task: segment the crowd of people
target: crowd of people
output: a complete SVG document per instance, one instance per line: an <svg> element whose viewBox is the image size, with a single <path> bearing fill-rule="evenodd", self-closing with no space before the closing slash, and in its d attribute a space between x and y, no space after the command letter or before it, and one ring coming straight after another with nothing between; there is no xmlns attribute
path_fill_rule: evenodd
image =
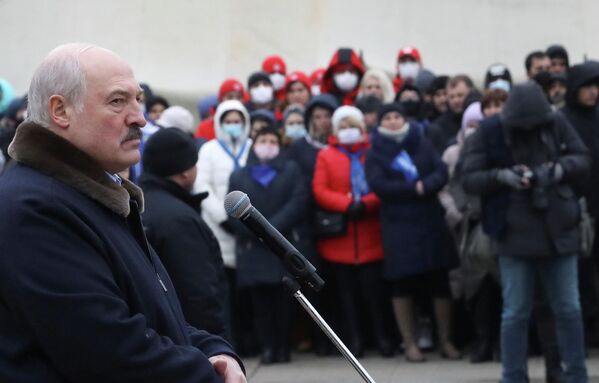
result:
<svg viewBox="0 0 599 383"><path fill-rule="evenodd" d="M146 125L142 129L142 161L119 174L143 188L147 206L142 218L148 239L171 276L187 322L230 340L241 355L259 355L263 363L287 363L293 350L329 355L335 352L331 343L296 305L282 284L286 267L243 225L225 214L224 196L234 189L247 193L253 205L314 265L327 283L322 293L305 292L356 356L362 357L366 348L373 347L386 358L402 350L408 362L425 362L425 351L436 347L442 356L456 361L468 350L472 364L501 359L504 383L526 381L526 357L536 349L545 356L548 382L586 382L585 347L599 345L599 280L596 266L599 249L594 243L594 220L599 214L599 195L594 191L599 174L599 62L587 61L571 66L566 48L556 45L527 54L524 63L529 81L514 85L509 68L499 62L489 67L479 88L468 75L438 75L425 68L418 48L400 48L393 73L366 65L368 59L347 48L337 49L327 67L312 72L290 71L280 55L265 58L260 69L248 76L246 84L235 78L224 79L217 93L198 101L199 125L191 112L160 97L146 84L141 84ZM10 167L11 157L8 147L22 121L27 119L27 98L13 96L10 84L2 79L0 147L3 167Z"/></svg>

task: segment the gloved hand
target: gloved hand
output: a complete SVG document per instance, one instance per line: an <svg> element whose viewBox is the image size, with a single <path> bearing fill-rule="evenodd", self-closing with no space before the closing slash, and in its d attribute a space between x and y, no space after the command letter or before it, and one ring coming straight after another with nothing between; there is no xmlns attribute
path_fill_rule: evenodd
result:
<svg viewBox="0 0 599 383"><path fill-rule="evenodd" d="M516 190L521 190L525 189L530 186L524 183L523 182L523 177L512 169L508 168L504 168L497 171L496 177L499 182Z"/></svg>
<svg viewBox="0 0 599 383"><path fill-rule="evenodd" d="M366 212L366 207L364 203L360 200L354 200L349 206L346 212L348 218L352 220L356 220L362 217Z"/></svg>

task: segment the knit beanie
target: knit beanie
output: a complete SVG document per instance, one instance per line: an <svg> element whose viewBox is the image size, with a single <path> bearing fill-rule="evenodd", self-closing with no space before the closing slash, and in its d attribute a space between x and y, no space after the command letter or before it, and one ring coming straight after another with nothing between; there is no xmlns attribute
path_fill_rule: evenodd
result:
<svg viewBox="0 0 599 383"><path fill-rule="evenodd" d="M159 130L151 136L145 144L142 158L144 171L160 177L167 177L181 173L193 167L196 163L198 159L198 149L194 139L187 133L175 128L165 128Z"/></svg>

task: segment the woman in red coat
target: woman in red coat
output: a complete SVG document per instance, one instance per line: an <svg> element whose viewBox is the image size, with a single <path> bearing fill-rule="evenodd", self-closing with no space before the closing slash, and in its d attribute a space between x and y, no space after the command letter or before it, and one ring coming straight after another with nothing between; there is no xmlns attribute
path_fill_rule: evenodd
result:
<svg viewBox="0 0 599 383"><path fill-rule="evenodd" d="M347 221L347 232L336 237L318 240L318 253L330 263L341 311L341 322L345 324L350 348L354 354L359 356L363 354L362 340L360 335L359 314L362 308L358 306L358 298L367 306L365 311L369 314L380 353L385 356L391 356L393 351L384 330L383 317L382 261L383 257L380 225L378 211L380 203L377 197L369 190L364 173L365 153L369 146L362 112L352 106L342 106L335 111L332 118L334 135L330 137L328 147L320 151L317 157L313 185L313 191L316 202L322 209L333 212L343 213Z"/></svg>

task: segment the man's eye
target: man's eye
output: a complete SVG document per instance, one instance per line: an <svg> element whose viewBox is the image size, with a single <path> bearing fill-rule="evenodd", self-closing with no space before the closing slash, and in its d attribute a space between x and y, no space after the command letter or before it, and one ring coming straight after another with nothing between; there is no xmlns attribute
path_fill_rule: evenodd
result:
<svg viewBox="0 0 599 383"><path fill-rule="evenodd" d="M121 105L124 101L124 99L120 98L116 98L118 99L114 99L110 101L111 104L116 106Z"/></svg>

